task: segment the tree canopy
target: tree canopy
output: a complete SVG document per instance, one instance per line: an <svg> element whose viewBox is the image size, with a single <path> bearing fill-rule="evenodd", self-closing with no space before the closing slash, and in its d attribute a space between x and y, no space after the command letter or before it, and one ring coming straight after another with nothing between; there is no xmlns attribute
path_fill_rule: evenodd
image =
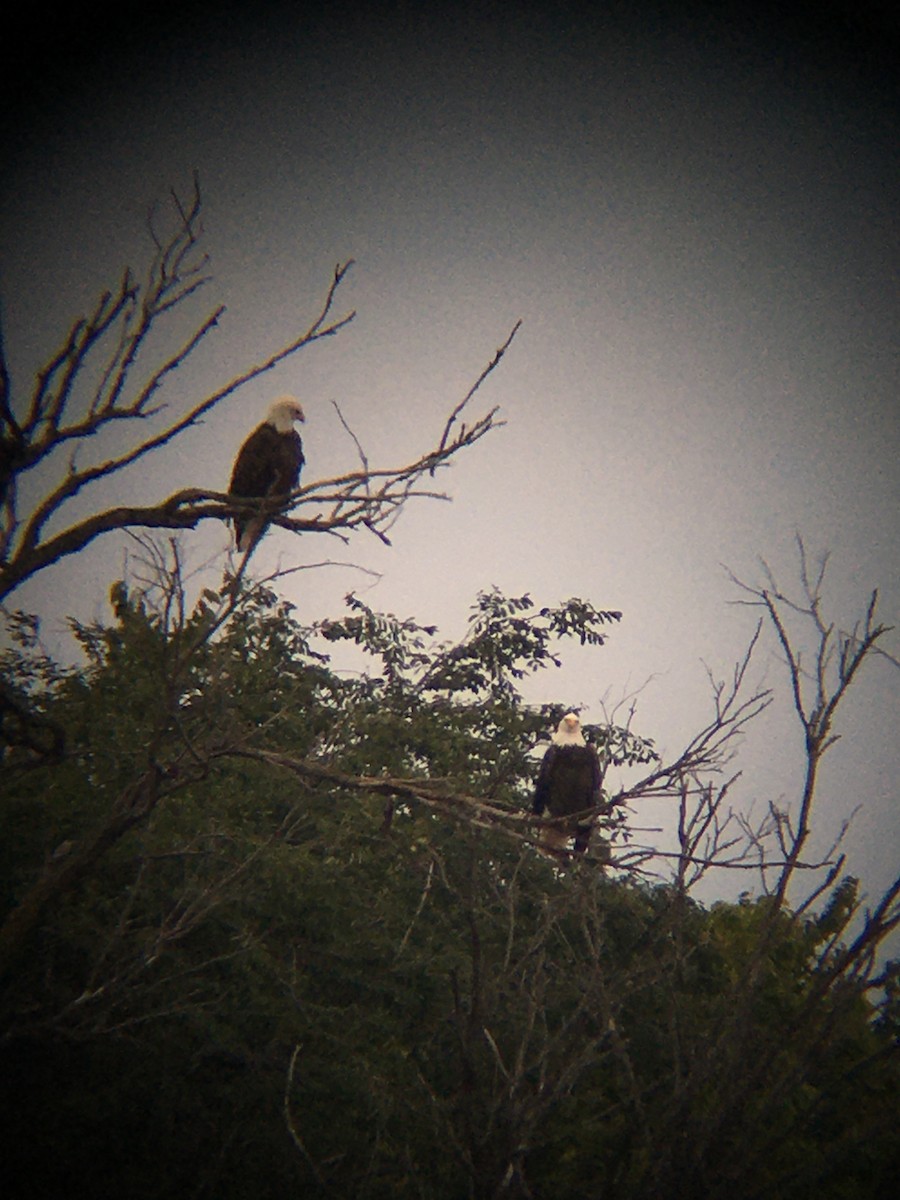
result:
<svg viewBox="0 0 900 1200"><path fill-rule="evenodd" d="M271 587L246 585L228 623L217 627L219 596L206 592L190 610L172 599L178 576L170 571L158 590L115 584L112 621L74 628L86 655L82 668L62 670L44 656L33 624L21 618L3 673L35 722L5 747L4 907L13 914L48 877L67 881L49 895L6 975L2 1011L9 1140L4 1158L34 1196L81 1177L98 1194L256 1196L299 1192L367 1196L831 1196L878 1194L896 1171L895 990L872 970L870 942L845 940L859 901L856 879L834 875L819 913L794 914L775 893L705 908L692 900L677 869L664 883L631 868L626 813L610 793L586 861L551 859L537 849L527 811L538 740L565 707L529 708L517 689L524 675L558 663L565 638L600 644L615 616L576 599L552 609L490 591L477 596L467 637L455 646L435 643L433 628L372 610L350 595L345 617L306 626ZM625 728L588 726L608 765L629 763L651 780L664 770L650 741ZM350 638L373 660L370 672L334 673L326 648Z"/></svg>
<svg viewBox="0 0 900 1200"><path fill-rule="evenodd" d="M478 593L462 640L442 643L435 626L375 610L352 593L339 616L304 617L243 559L194 595L184 577L181 542L147 533L234 515L234 497L189 490L145 508L100 508L59 530L69 500L169 441L248 379L352 319L328 322L341 267L313 324L288 345L145 433L158 392L222 315L218 308L140 380L155 322L203 285L198 192L157 247L145 284L126 279L73 329L21 404L0 368L0 595L11 596L20 583L113 529L136 531L142 571L112 583L108 618L70 624L82 657L65 667L44 650L38 615L4 609L8 641L0 659L0 1057L4 1170L11 1195L245 1198L324 1195L382 1198L842 1200L886 1194L897 1175L899 965L885 961L884 941L900 922L900 880L868 902L839 845L810 857L820 763L837 740L842 704L885 635L874 595L855 624L825 617L825 558L814 567L800 543L799 589L734 581L761 620L729 678L711 680L711 716L676 754L663 757L633 712L582 726L598 750L604 781L589 851L581 857L543 847L530 799L543 744L571 702L526 703L525 680L560 667L569 644L601 654L622 615L585 599ZM374 470L357 442L358 470L304 486L272 520L293 533L384 536L407 501L430 496L433 473L497 426L496 409L470 420L467 405L510 345L515 328L470 390L451 410L435 446L401 469ZM731 804L736 746L771 699L750 684L750 665L764 637L779 650L805 753L798 795L752 816ZM81 466L74 454L30 510L18 485L39 464L122 421L141 432L130 449ZM632 818L649 799L669 804L673 839L668 848L643 841ZM695 885L715 871L754 880L738 899L699 904ZM332 658L340 644L355 648L358 670L337 670Z"/></svg>

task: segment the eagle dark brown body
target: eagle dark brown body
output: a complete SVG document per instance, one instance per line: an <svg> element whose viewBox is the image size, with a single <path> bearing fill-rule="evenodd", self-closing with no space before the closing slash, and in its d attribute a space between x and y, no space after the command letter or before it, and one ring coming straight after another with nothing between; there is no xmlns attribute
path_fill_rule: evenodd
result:
<svg viewBox="0 0 900 1200"><path fill-rule="evenodd" d="M536 783L532 811L539 816L546 812L553 818L573 817L571 821L560 821L558 825L541 829L541 842L547 848L560 850L564 848L570 836L575 835L574 851L578 853L585 852L589 841L594 817L584 815L581 820L574 820L575 814L584 814L600 805L602 794L602 772L596 747L584 741L577 715L569 714L562 720L552 743L544 755Z"/></svg>
<svg viewBox="0 0 900 1200"><path fill-rule="evenodd" d="M267 419L252 432L241 447L234 464L229 491L236 498L251 500L288 496L298 485L304 460L302 440L293 427L293 421L304 419L302 410L296 401L285 398L273 404ZM266 530L267 518L246 514L234 517L235 538L239 552L246 553Z"/></svg>

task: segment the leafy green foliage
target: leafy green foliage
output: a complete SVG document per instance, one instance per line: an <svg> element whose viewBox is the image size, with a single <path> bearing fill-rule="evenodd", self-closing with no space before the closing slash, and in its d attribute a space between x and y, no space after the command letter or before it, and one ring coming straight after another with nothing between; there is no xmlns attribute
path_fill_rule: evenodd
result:
<svg viewBox="0 0 900 1200"><path fill-rule="evenodd" d="M351 596L345 618L307 629L272 591L249 590L225 622L222 596L206 592L189 612L171 590L160 598L117 584L112 624L75 627L86 656L82 670L59 672L41 651L36 628L23 619L3 671L20 702L66 735L61 762L11 738L3 766L19 768L1 807L5 910L12 913L132 803L135 778L155 779L154 801L44 905L24 954L2 981L5 1164L26 1197L86 1187L93 1195L263 1197L328 1194L368 1197L785 1197L883 1195L898 1167L893 1135L900 1076L890 1052L896 1031L896 972L887 971L883 1006L876 1008L864 977L840 970L843 933L859 901L855 879L837 879L820 914L800 920L767 898L702 908L678 890L610 876L598 855L562 868L523 839L448 811L347 786L346 779L408 778L519 810L528 805L538 742L567 706L525 707L517 687L526 676L558 663L560 637L600 646L615 615L573 599L553 610L491 591L478 596L466 638L457 646L434 645L434 628L375 612ZM607 763L652 762L653 743L622 728L587 726ZM378 669L358 676L333 673L319 645L355 643ZM321 775L299 776L249 754L263 748L322 765Z"/></svg>

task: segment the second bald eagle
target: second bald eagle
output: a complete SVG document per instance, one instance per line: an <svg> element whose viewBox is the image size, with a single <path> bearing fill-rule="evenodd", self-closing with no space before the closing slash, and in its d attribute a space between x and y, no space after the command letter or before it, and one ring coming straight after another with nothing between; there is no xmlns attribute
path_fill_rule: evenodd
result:
<svg viewBox="0 0 900 1200"><path fill-rule="evenodd" d="M541 828L540 839L542 846L549 851L563 851L571 835L575 834L574 853L583 853L588 847L595 814L589 812L601 803L602 772L596 747L585 741L577 713L568 713L561 720L542 761L535 787L532 812L540 817L547 809L551 818L570 818Z"/></svg>
<svg viewBox="0 0 900 1200"><path fill-rule="evenodd" d="M281 396L272 404L265 420L246 439L239 451L234 464L229 491L236 498L248 500L266 500L273 497L286 498L297 487L304 460L302 440L294 428L294 422L306 420L298 400L290 396ZM240 553L247 553L261 537L270 517L242 514L233 518L237 548Z"/></svg>

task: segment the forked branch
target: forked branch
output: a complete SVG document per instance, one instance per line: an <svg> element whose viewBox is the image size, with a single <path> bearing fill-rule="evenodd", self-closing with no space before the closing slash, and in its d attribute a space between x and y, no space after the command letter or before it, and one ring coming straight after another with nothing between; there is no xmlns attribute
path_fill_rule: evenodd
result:
<svg viewBox="0 0 900 1200"><path fill-rule="evenodd" d="M75 322L62 347L37 376L31 398L16 406L0 344L0 601L30 577L67 555L78 552L100 535L119 529L187 529L207 519L224 520L247 511L249 505L226 494L196 488L184 489L148 506L120 505L98 510L49 535L47 529L64 521L70 502L81 493L172 442L243 385L268 372L309 345L336 334L354 319L354 311L333 316L337 293L353 262L338 263L320 308L308 326L274 352L178 412L169 413L163 390L217 325L225 310L220 305L193 326L173 352L160 356L155 344L160 318L186 302L210 281L206 255L199 250L201 198L197 180L187 203L173 193L169 213L175 228L164 236L156 212L148 221L156 251L142 283L126 270L116 290L103 294L90 315ZM457 423L460 414L503 356L519 327L518 323L462 401L454 406L436 446L400 468L371 469L363 454L360 470L309 484L292 495L272 498L262 515L294 533L323 532L345 538L349 532L362 527L386 542L389 529L409 499L446 498L422 480L500 424L495 407L468 425ZM88 442L125 423L136 431L130 444L86 463L78 461ZM20 505L20 482L39 467L56 478L26 510ZM67 460L50 462L67 451Z"/></svg>

